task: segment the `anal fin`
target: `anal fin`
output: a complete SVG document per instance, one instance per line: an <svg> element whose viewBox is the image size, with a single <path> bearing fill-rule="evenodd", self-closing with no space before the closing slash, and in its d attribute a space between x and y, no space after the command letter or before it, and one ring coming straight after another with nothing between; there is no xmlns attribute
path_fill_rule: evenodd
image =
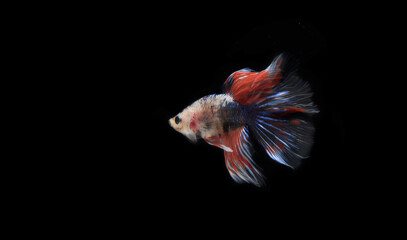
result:
<svg viewBox="0 0 407 240"><path fill-rule="evenodd" d="M230 146L232 151L225 151L224 153L226 166L230 174L235 181L239 183L245 182L253 184L259 187L263 184L264 180L262 175L257 168L251 157L251 146L247 126L244 126L229 132L222 137L222 141L225 145Z"/></svg>

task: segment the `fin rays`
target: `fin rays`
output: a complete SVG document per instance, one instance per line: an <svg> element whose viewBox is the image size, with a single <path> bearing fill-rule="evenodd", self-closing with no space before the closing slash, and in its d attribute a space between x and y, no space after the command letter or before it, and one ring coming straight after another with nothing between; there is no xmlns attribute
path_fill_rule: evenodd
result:
<svg viewBox="0 0 407 240"><path fill-rule="evenodd" d="M248 127L246 126L229 133L228 139L226 144L232 148L234 152L224 152L225 160L227 168L231 176L235 181L240 183L244 182L251 183L257 186L261 186L263 183L263 178L262 174L258 171L256 166L251 157L251 146L249 137L248 132Z"/></svg>
<svg viewBox="0 0 407 240"><path fill-rule="evenodd" d="M280 163L293 168L299 166L300 160L308 157L313 141L314 128L310 116L319 112L311 100L312 92L309 84L301 79L296 73L297 62L286 55L280 53L264 71L256 72L247 68L232 73L224 83L225 92L231 95L235 101L242 105L248 105L254 114L247 122L255 137L265 150L269 157ZM251 158L247 126L240 128L232 143L228 145L235 152L225 152L226 165L233 179L238 182L247 182L259 186L262 179L261 173L257 171Z"/></svg>

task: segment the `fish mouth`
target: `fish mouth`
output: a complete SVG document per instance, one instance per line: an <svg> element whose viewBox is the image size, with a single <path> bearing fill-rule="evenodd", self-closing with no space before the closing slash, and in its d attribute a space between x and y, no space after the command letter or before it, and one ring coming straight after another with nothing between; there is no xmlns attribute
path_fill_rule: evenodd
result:
<svg viewBox="0 0 407 240"><path fill-rule="evenodd" d="M173 128L175 129L174 122L175 124L174 119L175 118L170 118L168 121L169 125Z"/></svg>

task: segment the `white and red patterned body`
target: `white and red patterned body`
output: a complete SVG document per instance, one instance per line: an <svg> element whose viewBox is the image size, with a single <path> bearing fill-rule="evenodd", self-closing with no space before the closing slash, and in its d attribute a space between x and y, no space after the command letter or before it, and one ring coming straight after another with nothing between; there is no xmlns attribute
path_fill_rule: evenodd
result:
<svg viewBox="0 0 407 240"><path fill-rule="evenodd" d="M195 141L200 137L204 139L209 143L231 152L231 149L220 142L221 137L232 130L245 125L245 122L243 118L243 109L238 103L234 101L231 95L227 94L220 94L218 95L212 95L206 96L196 101L175 117L170 120L170 124L173 128L187 136L190 140Z"/></svg>

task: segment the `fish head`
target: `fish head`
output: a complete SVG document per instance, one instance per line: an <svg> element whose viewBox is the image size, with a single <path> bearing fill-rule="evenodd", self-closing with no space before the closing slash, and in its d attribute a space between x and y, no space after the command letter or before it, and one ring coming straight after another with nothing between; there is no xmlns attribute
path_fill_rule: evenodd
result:
<svg viewBox="0 0 407 240"><path fill-rule="evenodd" d="M193 142L197 142L197 137L196 133L197 132L192 129L191 128L191 122L194 116L193 112L188 109L183 109L185 110L181 112L169 120L169 123L172 128L184 135Z"/></svg>

